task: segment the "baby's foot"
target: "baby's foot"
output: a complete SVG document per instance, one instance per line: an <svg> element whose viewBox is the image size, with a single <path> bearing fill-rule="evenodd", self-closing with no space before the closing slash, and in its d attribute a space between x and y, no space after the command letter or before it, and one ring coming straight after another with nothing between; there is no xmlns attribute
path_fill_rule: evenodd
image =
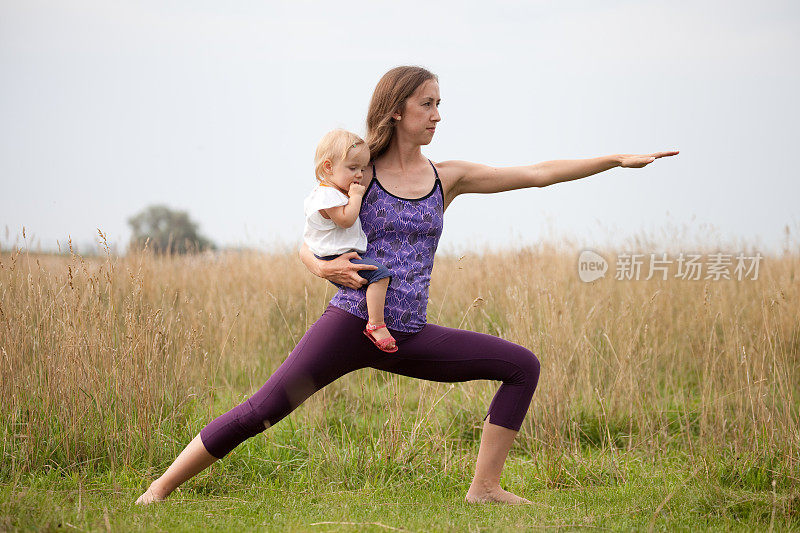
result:
<svg viewBox="0 0 800 533"><path fill-rule="evenodd" d="M390 350L396 346L395 341L388 329L382 326L381 328L371 331L372 336L379 342L383 341L386 339L390 339L392 341L383 343L383 347ZM385 325L382 321L381 323L371 323L375 326Z"/></svg>

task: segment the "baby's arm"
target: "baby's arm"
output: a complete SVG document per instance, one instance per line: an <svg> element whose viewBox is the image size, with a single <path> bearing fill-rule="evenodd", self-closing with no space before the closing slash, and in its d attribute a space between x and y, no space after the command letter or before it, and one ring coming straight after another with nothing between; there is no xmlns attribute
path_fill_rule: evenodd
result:
<svg viewBox="0 0 800 533"><path fill-rule="evenodd" d="M362 201L365 190L364 186L354 182L350 187L349 192L349 200L347 205L335 207L319 210L323 217L331 219L339 226L343 228L349 228L354 224L359 215Z"/></svg>

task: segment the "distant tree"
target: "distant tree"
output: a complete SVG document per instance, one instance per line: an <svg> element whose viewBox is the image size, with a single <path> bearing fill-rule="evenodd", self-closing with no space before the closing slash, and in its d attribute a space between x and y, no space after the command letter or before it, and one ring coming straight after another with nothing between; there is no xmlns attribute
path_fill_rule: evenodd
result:
<svg viewBox="0 0 800 533"><path fill-rule="evenodd" d="M130 245L132 249L142 249L149 238L148 248L159 254L181 254L192 253L208 249L216 249L215 245L207 238L198 234L198 225L190 220L187 212L173 210L164 205L151 205L127 220L132 230L132 235Z"/></svg>

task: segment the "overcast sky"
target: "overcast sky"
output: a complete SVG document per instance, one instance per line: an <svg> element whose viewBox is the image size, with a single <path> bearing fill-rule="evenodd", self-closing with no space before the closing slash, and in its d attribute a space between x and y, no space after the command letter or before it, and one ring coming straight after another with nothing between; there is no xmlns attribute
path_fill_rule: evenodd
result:
<svg viewBox="0 0 800 533"><path fill-rule="evenodd" d="M799 188L796 156L800 118L800 4L795 1L734 2L728 1L391 2L87 1L0 0L0 243L13 243L25 225L28 241L51 249L71 235L76 243L91 243L99 227L122 249L130 236L126 218L154 202L188 211L206 235L221 245L273 246L300 242L303 221L302 200L313 185L313 153L320 136L334 126L363 133L368 100L381 74L397 64L421 64L440 76L442 123L424 154L435 161L461 159L501 166L614 154L680 149L681 154L638 169L616 169L578 181L537 189L458 197L448 210L440 250L462 250L472 246L514 247L569 235L588 248L645 232L669 234L673 227L715 243L733 239L755 244L760 251L781 250L788 224L794 243L800 230Z"/></svg>

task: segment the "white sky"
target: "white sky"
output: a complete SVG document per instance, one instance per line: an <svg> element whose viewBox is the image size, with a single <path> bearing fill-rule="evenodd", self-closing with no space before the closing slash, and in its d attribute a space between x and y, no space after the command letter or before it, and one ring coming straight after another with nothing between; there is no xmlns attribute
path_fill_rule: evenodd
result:
<svg viewBox="0 0 800 533"><path fill-rule="evenodd" d="M370 95L382 73L399 64L421 64L440 76L443 120L425 154L433 160L462 159L500 166L530 164L546 160L677 149L682 153L640 169L616 169L581 180L545 188L459 197L448 210L440 250L461 250L469 246L519 246L571 234L585 247L675 228L712 242L733 238L755 244L759 250L781 249L788 224L795 244L800 230L798 174L794 160L800 115L800 5L796 1L544 2L361 2L72 1L0 0L0 244L12 244L25 226L29 242L48 250L71 235L75 243L91 243L99 227L122 249L130 236L126 219L152 202L185 210L217 244L269 247L279 243L299 243L302 231L302 200L313 185L313 151L322 133L336 126L361 132Z"/></svg>

